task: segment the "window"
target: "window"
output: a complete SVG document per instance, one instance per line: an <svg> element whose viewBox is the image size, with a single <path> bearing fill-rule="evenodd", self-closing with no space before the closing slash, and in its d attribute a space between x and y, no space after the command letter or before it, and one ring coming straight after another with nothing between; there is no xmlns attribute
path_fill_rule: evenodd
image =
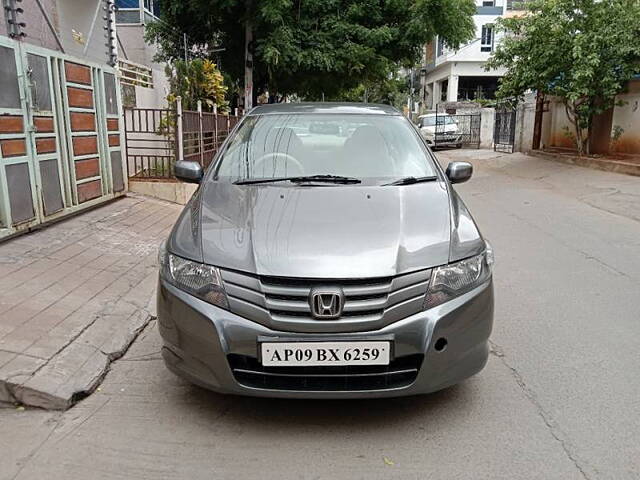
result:
<svg viewBox="0 0 640 480"><path fill-rule="evenodd" d="M116 0L115 4L117 8L116 13L116 24L133 24L141 22L140 11L140 4L139 0Z"/></svg>
<svg viewBox="0 0 640 480"><path fill-rule="evenodd" d="M106 108L107 114L112 115L118 115L118 105L116 85L115 77L113 74L105 72L104 75L104 86L106 101Z"/></svg>
<svg viewBox="0 0 640 480"><path fill-rule="evenodd" d="M437 115L429 115L421 118L420 125L422 127L429 127L436 126L436 122L438 126L447 125L458 125L454 118L448 115L439 114Z"/></svg>
<svg viewBox="0 0 640 480"><path fill-rule="evenodd" d="M495 6L495 0L483 0L482 5L484 7L491 7Z"/></svg>
<svg viewBox="0 0 640 480"><path fill-rule="evenodd" d="M492 24L487 24L482 26L481 43L481 52L493 52L494 36L494 29Z"/></svg>
<svg viewBox="0 0 640 480"><path fill-rule="evenodd" d="M144 0L144 7L147 11L149 13L157 17L160 15L160 5L158 1L156 0Z"/></svg>
<svg viewBox="0 0 640 480"><path fill-rule="evenodd" d="M120 9L130 9L134 8L137 9L140 7L139 0L116 0L115 3L116 7Z"/></svg>
<svg viewBox="0 0 640 480"><path fill-rule="evenodd" d="M217 167L216 177L221 180L232 181L243 179L256 179L306 175L331 175L354 176L370 184L382 179L410 176L431 176L436 173L421 147L419 139L407 119L397 115L339 114L310 114L278 114L249 116L232 138Z"/></svg>
<svg viewBox="0 0 640 480"><path fill-rule="evenodd" d="M116 23L124 24L139 23L147 23L153 21L160 16L160 0L115 0L117 9L116 14Z"/></svg>
<svg viewBox="0 0 640 480"><path fill-rule="evenodd" d="M443 38L440 36L438 36L437 45L437 57L439 57L443 55L444 54L445 46Z"/></svg>
<svg viewBox="0 0 640 480"><path fill-rule="evenodd" d="M16 64L15 59L15 53L13 49L4 46L0 46L0 64L3 68L0 68L0 107L7 108L20 108L21 103Z"/></svg>
<svg viewBox="0 0 640 480"><path fill-rule="evenodd" d="M137 103L136 92L135 86L123 83L121 83L121 95L122 99L123 107L128 108L133 108L137 107Z"/></svg>
<svg viewBox="0 0 640 480"><path fill-rule="evenodd" d="M49 75L47 58L45 57L29 53L27 55L30 71L29 76L34 110L43 111L52 111L51 92L49 81Z"/></svg>

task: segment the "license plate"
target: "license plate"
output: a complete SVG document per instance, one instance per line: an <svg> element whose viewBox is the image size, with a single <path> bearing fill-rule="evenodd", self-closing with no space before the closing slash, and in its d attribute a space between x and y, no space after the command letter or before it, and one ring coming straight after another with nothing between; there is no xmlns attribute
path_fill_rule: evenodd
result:
<svg viewBox="0 0 640 480"><path fill-rule="evenodd" d="M263 366L337 366L360 365L388 365L390 360L390 341L362 341L360 342L269 342L261 343L261 357Z"/></svg>

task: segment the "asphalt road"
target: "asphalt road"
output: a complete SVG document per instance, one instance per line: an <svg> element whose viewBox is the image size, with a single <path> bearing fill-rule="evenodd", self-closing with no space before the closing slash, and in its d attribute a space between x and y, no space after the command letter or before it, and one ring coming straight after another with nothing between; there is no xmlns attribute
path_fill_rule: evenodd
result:
<svg viewBox="0 0 640 480"><path fill-rule="evenodd" d="M439 153L442 161L472 158L477 170L472 181L458 188L496 252L496 311L492 355L484 372L462 384L429 396L379 401L291 401L225 397L190 386L166 371L159 357L159 339L153 324L145 330L124 358L115 362L100 389L65 413L0 408L0 478L37 479L125 478L129 479L302 478L555 479L640 479L640 179L568 166L525 156L466 150Z"/></svg>

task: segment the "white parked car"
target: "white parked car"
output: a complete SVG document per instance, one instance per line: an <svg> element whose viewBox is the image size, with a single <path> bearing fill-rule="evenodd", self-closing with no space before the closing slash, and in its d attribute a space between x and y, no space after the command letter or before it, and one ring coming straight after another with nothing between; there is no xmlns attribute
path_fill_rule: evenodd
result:
<svg viewBox="0 0 640 480"><path fill-rule="evenodd" d="M451 147L462 148L462 136L457 123L453 116L446 114L439 114L433 113L420 116L418 125L422 135L430 146L435 147Z"/></svg>

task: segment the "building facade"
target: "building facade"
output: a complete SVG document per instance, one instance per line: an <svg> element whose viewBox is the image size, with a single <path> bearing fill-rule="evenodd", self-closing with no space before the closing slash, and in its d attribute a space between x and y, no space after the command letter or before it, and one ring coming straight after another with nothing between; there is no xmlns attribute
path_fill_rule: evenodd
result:
<svg viewBox="0 0 640 480"><path fill-rule="evenodd" d="M117 10L115 15L117 28L117 35L119 54L119 69L121 73L121 82L124 107L153 108L165 108L167 104L168 84L163 65L156 63L154 59L158 49L144 40L145 24L159 20L161 13L160 2L156 0L114 0Z"/></svg>
<svg viewBox="0 0 640 480"><path fill-rule="evenodd" d="M457 50L450 49L441 38L437 37L425 47L425 57L421 80L423 109L434 110L439 103L453 102L494 98L500 77L504 74L504 70L485 71L485 65L501 38L495 31L496 19L522 13L525 1L519 0L476 0L476 13L473 18L475 26L475 38Z"/></svg>

